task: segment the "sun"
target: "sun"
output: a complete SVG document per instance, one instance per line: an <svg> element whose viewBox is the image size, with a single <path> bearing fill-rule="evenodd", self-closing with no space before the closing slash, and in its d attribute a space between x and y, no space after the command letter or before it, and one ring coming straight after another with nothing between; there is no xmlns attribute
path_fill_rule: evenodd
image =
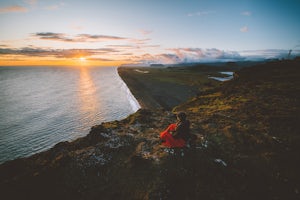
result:
<svg viewBox="0 0 300 200"><path fill-rule="evenodd" d="M85 62L86 60L86 58L85 57L81 57L78 59L82 62Z"/></svg>

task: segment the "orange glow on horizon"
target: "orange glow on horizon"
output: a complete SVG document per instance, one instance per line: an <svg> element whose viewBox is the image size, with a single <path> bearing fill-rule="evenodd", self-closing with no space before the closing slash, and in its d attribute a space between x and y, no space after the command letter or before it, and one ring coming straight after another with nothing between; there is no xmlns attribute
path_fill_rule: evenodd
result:
<svg viewBox="0 0 300 200"><path fill-rule="evenodd" d="M35 57L15 56L13 57L11 56L7 57L0 57L0 66L119 66L123 64L128 64L128 61L121 61L123 60L117 61L109 61L89 60L90 59L84 57L65 59L61 59L50 57L52 58L44 57Z"/></svg>

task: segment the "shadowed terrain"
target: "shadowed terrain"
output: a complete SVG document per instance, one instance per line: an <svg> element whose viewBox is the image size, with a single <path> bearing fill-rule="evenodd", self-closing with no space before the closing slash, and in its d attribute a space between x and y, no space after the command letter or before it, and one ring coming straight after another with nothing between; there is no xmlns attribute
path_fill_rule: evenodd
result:
<svg viewBox="0 0 300 200"><path fill-rule="evenodd" d="M5 199L229 199L299 199L300 181L300 159L299 112L300 76L299 60L271 62L241 69L235 72L234 79L223 83L208 79L207 75L215 76L217 71L208 71L202 66L157 69L137 68L119 69L119 73L144 108L123 120L104 123L93 127L87 136L71 142L61 142L49 150L29 157L7 162L0 166L0 180L1 196ZM168 124L175 121L174 113L185 110L191 122L191 131L198 137L190 148L178 149L168 149L161 146L158 138L159 132L163 131ZM138 69L144 72L133 71ZM162 96L157 98L156 93ZM183 95L176 96L178 92Z"/></svg>

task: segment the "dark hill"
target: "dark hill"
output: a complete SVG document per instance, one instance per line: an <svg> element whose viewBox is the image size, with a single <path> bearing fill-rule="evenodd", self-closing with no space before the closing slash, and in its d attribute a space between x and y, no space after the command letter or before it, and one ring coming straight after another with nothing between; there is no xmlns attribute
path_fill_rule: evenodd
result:
<svg viewBox="0 0 300 200"><path fill-rule="evenodd" d="M72 142L61 142L49 150L30 157L7 162L0 166L0 186L1 198L6 199L229 199L299 199L300 181L300 162L299 111L300 78L299 61L285 61L260 65L243 69L236 72L234 79L215 86L210 85L197 96L174 108L172 112L168 111L143 109L123 120L106 123L93 127L87 136ZM165 149L159 144L158 135L167 125L175 120L173 112L182 111L187 112L192 125L192 132L198 137L195 143L191 148L181 149Z"/></svg>

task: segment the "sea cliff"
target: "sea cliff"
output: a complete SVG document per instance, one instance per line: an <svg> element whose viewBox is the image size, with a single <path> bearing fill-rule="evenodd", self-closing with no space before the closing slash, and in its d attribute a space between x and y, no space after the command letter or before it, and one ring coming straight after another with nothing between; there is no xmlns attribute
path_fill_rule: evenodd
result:
<svg viewBox="0 0 300 200"><path fill-rule="evenodd" d="M0 189L2 199L299 199L300 195L300 160L299 109L300 77L299 60L266 63L246 68L235 68L234 79L223 83L205 78L225 69L200 66L154 69L138 68L120 68L119 73L143 108L123 120L104 123L93 127L87 136L71 142L61 142L49 150L29 157L10 161L0 165ZM185 110L191 122L191 131L198 137L192 147L181 149L166 149L160 144L158 134L170 123L175 121L174 113Z"/></svg>

